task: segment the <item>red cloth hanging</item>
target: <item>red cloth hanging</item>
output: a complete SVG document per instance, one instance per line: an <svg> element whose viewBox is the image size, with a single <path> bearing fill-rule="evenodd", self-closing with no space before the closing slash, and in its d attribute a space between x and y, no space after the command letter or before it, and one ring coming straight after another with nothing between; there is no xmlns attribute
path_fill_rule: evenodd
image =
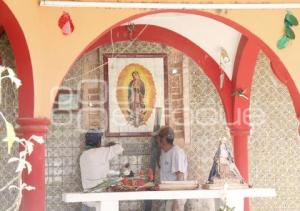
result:
<svg viewBox="0 0 300 211"><path fill-rule="evenodd" d="M69 14L70 13L64 12L63 13L60 17L58 21L58 26L59 26L61 30L64 35L68 35L72 33L74 30L74 25L72 20Z"/></svg>

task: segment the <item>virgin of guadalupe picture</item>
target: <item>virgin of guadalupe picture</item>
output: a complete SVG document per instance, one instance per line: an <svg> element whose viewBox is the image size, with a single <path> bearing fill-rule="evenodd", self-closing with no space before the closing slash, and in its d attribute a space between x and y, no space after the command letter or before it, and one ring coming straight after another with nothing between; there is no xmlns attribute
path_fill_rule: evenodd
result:
<svg viewBox="0 0 300 211"><path fill-rule="evenodd" d="M146 112L145 109L144 96L145 98L145 87L144 83L141 79L139 73L140 72L134 71L132 74L132 79L129 84L128 91L128 103L129 107L128 111L129 115L129 123L133 125L135 127L139 127L140 125L145 124L145 121L144 116Z"/></svg>
<svg viewBox="0 0 300 211"><path fill-rule="evenodd" d="M164 125L166 120L165 109L165 96L167 96L167 83L164 82L167 80L166 60L164 54L160 54L156 55L152 54L127 54L116 57L110 57L106 58L108 63L107 68L104 73L105 78L108 82L108 101L106 105L108 113L108 126L106 134L109 136L151 136L154 124L154 109L158 107L163 109L162 120L164 120L161 125Z"/></svg>
<svg viewBox="0 0 300 211"><path fill-rule="evenodd" d="M156 102L156 88L153 76L149 70L143 66L136 63L132 63L124 67L124 68L120 73L118 77L116 95L117 100L120 108L128 124L135 128L139 128L146 124L148 120L151 115Z"/></svg>

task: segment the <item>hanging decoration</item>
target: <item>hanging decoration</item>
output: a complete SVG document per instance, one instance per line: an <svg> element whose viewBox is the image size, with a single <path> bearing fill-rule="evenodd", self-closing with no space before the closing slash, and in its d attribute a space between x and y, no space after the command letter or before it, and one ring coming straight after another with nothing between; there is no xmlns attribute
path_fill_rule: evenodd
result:
<svg viewBox="0 0 300 211"><path fill-rule="evenodd" d="M222 89L224 86L224 80L225 74L224 69L226 65L226 64L230 62L230 59L226 50L222 47L221 46L220 53L220 60L219 67L221 72L220 77L220 88Z"/></svg>
<svg viewBox="0 0 300 211"><path fill-rule="evenodd" d="M69 14L70 13L64 12L63 13L60 17L58 21L58 25L64 35L68 35L72 33L74 30L74 25L72 20Z"/></svg>
<svg viewBox="0 0 300 211"><path fill-rule="evenodd" d="M246 91L242 89L239 89L235 90L232 94L232 96L237 96L242 97L247 100L249 100L248 95L247 97L245 93Z"/></svg>
<svg viewBox="0 0 300 211"><path fill-rule="evenodd" d="M279 39L277 43L277 47L278 49L282 49L286 47L290 40L294 40L296 36L292 28L293 26L297 26L298 25L298 21L296 17L295 17L289 10L285 16L284 21L284 35Z"/></svg>
<svg viewBox="0 0 300 211"><path fill-rule="evenodd" d="M128 32L129 36L129 40L132 41L133 39L133 34L135 30L135 24L131 22L132 23L128 23L127 27L126 25Z"/></svg>

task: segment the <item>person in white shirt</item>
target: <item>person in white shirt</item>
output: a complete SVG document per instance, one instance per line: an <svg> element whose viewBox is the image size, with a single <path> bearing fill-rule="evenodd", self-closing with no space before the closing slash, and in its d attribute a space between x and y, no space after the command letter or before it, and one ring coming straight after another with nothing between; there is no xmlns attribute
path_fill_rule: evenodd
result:
<svg viewBox="0 0 300 211"><path fill-rule="evenodd" d="M109 161L115 157L123 152L123 149L121 145L113 143L109 143L106 147L101 147L101 141L102 133L95 130L91 130L86 133L85 138L85 142L87 150L82 153L80 157L80 165L82 185L84 190L95 187L99 184L106 178L109 171ZM99 203L88 202L83 204L82 210L95 210ZM98 210L100 210L98 206Z"/></svg>
<svg viewBox="0 0 300 211"><path fill-rule="evenodd" d="M184 151L179 147L173 144L175 136L173 129L166 126L161 128L158 134L159 136L159 145L161 149L160 160L160 181L179 181L186 180L187 176L187 168L188 164L187 161L187 157ZM173 200L169 201L166 201L166 206L165 211L184 211L184 207L186 200Z"/></svg>

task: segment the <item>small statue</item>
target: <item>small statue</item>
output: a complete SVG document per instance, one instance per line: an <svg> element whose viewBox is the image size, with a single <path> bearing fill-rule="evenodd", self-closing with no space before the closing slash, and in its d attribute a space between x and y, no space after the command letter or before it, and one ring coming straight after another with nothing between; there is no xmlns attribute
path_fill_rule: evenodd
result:
<svg viewBox="0 0 300 211"><path fill-rule="evenodd" d="M245 182L236 166L232 155L229 149L225 143L226 139L223 139L220 143L218 149L215 154L213 164L209 174L209 177L207 183L203 185L203 188L208 189L218 189L223 187L226 182L229 186L240 187L244 187L248 186Z"/></svg>

